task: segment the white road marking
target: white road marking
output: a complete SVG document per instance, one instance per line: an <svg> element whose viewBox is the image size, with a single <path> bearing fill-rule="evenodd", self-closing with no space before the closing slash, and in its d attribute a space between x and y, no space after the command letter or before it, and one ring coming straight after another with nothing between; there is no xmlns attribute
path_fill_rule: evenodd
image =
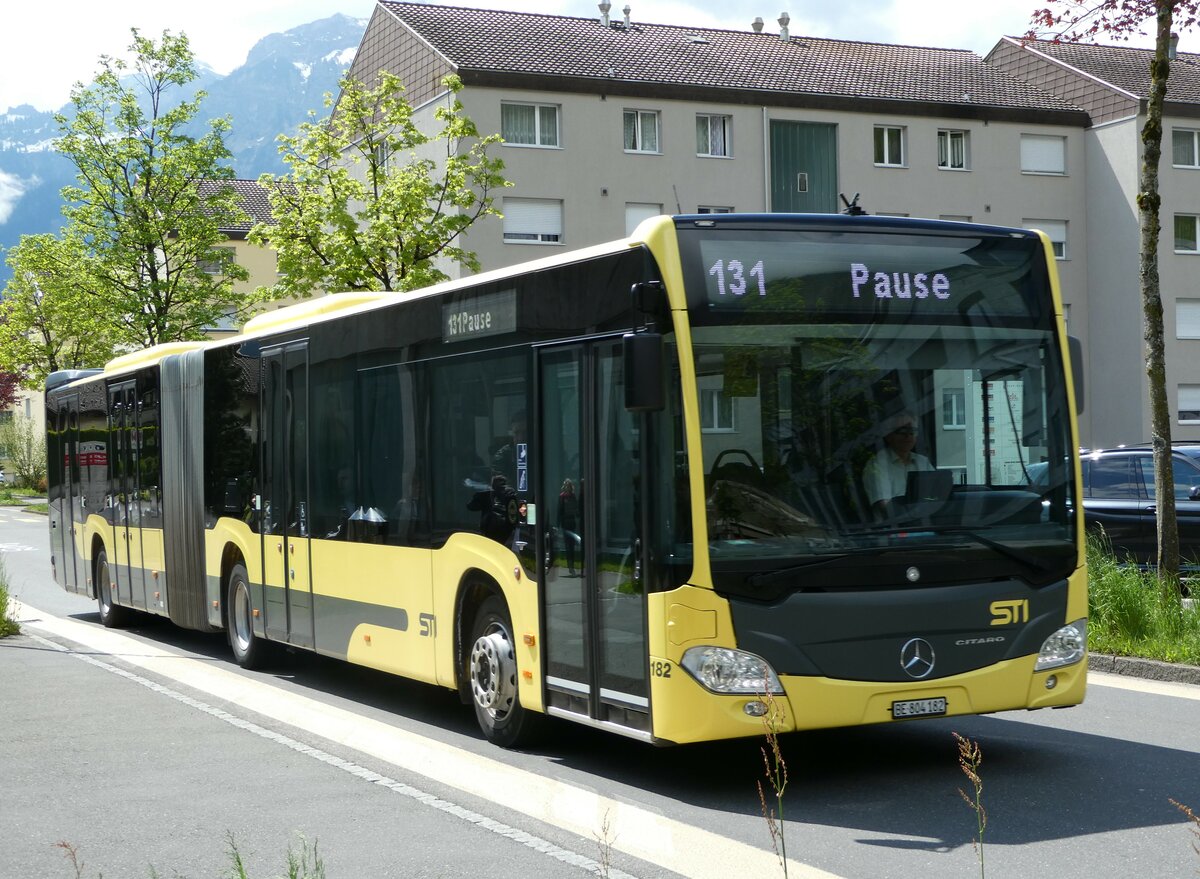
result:
<svg viewBox="0 0 1200 879"><path fill-rule="evenodd" d="M14 552L34 551L35 547L17 543L0 543L0 553Z"/></svg>
<svg viewBox="0 0 1200 879"><path fill-rule="evenodd" d="M1150 694L1200 701L1200 686L1180 683L1159 681L1088 670L1088 685L1115 688Z"/></svg>
<svg viewBox="0 0 1200 879"><path fill-rule="evenodd" d="M594 792L536 774L337 708L150 645L93 625L54 617L26 605L18 607L18 620L25 626L77 643L215 697L343 745L380 760L515 811L590 841L606 837L614 849L682 875L702 879L723 879L737 875L774 875L782 868L774 853L674 820L643 807L605 797ZM840 879L837 875L789 859L787 874L798 879Z"/></svg>

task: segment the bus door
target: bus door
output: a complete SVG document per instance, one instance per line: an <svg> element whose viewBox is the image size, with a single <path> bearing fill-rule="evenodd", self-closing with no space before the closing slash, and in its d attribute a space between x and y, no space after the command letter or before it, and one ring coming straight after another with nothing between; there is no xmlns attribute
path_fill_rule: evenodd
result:
<svg viewBox="0 0 1200 879"><path fill-rule="evenodd" d="M109 433L110 465L108 516L113 525L113 546L109 548L112 556L110 563L114 602L131 607L146 608L141 563L140 531L138 524L140 509L137 493L138 461L136 402L135 382L131 380L109 386L110 429Z"/></svg>
<svg viewBox="0 0 1200 879"><path fill-rule="evenodd" d="M77 540L81 512L80 505L82 496L79 442L79 394L71 394L60 401L60 407L57 414L58 434L58 459L62 468L61 475L60 517L57 522L57 531L54 549L62 575L64 587L73 592L84 592L86 580L81 574Z"/></svg>
<svg viewBox="0 0 1200 879"><path fill-rule="evenodd" d="M74 591L73 568L68 555L70 551L67 545L70 492L68 471L70 466L66 430L68 411L66 399L61 399L56 402L50 401L47 407L47 458L48 514L51 537L51 549L56 581L67 590Z"/></svg>
<svg viewBox="0 0 1200 879"><path fill-rule="evenodd" d="M263 494L261 507L263 543L263 581L265 588L265 629L270 638L309 647L314 645L313 597L311 580L308 433L308 362L307 341L263 351L262 416L263 454Z"/></svg>
<svg viewBox="0 0 1200 879"><path fill-rule="evenodd" d="M538 521L540 579L542 583L547 702L551 712L585 717L591 722L644 732L650 730L645 597L641 575L637 481L640 441L636 417L624 408L621 339L543 348L539 350L538 391L539 430L534 450L535 473L540 480Z"/></svg>

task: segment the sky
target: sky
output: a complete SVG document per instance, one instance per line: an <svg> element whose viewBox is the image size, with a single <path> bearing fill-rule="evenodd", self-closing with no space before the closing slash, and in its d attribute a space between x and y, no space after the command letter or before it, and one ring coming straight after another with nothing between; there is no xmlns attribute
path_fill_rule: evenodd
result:
<svg viewBox="0 0 1200 879"><path fill-rule="evenodd" d="M130 42L130 28L137 27L147 36L157 37L164 29L188 34L196 59L225 74L243 63L250 48L263 36L338 13L368 19L375 0L60 0L49 7L20 0L7 3L0 15L0 110L28 103L41 110L56 110L68 101L72 83L91 80L101 55L122 56ZM777 30L780 10L788 10L792 35L969 49L985 55L1002 35L1021 35L1028 30L1031 10L1047 3L1043 0L837 0L833 2L762 0L614 0L611 15L617 18L628 1L633 21L748 30L755 16L762 16L768 30ZM599 16L596 0L463 0L452 5L593 17ZM1180 51L1200 50L1200 35L1194 35L1195 48L1182 41ZM1134 45L1153 45L1149 39Z"/></svg>

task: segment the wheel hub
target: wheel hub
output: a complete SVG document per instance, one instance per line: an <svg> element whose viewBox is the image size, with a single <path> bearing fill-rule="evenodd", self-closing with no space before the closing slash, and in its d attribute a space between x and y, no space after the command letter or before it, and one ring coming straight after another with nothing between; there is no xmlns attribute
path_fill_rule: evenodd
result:
<svg viewBox="0 0 1200 879"><path fill-rule="evenodd" d="M504 716L512 706L516 693L516 664L511 644L503 631L492 630L479 637L472 648L470 660L470 672L473 697L477 705L494 716Z"/></svg>

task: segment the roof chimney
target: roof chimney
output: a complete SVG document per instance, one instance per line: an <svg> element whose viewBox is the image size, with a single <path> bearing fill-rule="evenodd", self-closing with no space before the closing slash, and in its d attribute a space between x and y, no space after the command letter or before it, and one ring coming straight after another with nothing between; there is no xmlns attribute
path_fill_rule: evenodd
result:
<svg viewBox="0 0 1200 879"><path fill-rule="evenodd" d="M610 23L609 13L611 9L611 4L608 0L604 0L598 4L601 15L600 22L603 27L609 27Z"/></svg>
<svg viewBox="0 0 1200 879"><path fill-rule="evenodd" d="M1177 56L1177 50L1179 39L1178 33L1172 33L1170 37L1168 55L1169 60L1174 61Z"/></svg>
<svg viewBox="0 0 1200 879"><path fill-rule="evenodd" d="M631 8L629 4L626 4L623 9L624 17L624 25L626 29L629 29L631 25L630 15L631 13Z"/></svg>
<svg viewBox="0 0 1200 879"><path fill-rule="evenodd" d="M788 28L788 24L790 23L790 15L785 11L783 11L778 19L780 30L779 36L782 41L787 42L790 40L790 36Z"/></svg>
<svg viewBox="0 0 1200 879"><path fill-rule="evenodd" d="M752 28L755 33L761 33L764 27L764 22L761 16L757 16L754 20L752 24Z"/></svg>

